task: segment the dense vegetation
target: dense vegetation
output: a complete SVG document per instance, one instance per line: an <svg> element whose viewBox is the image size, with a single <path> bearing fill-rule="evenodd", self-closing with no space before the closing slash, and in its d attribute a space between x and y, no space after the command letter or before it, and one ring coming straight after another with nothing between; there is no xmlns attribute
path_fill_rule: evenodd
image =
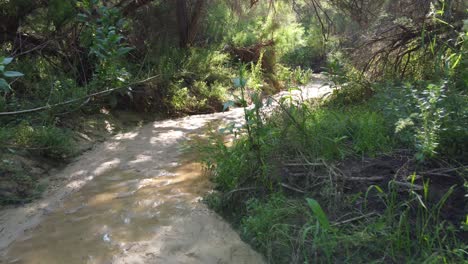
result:
<svg viewBox="0 0 468 264"><path fill-rule="evenodd" d="M1 20L0 29L0 204L26 202L39 195L44 186L40 179L44 171L34 172L27 165L31 159L63 162L77 154L80 142L77 138L89 126L99 129L106 127L118 111L134 111L160 117L220 111L234 105L245 107L245 125L228 124L222 132L236 134L232 147L215 137L213 144L201 146L205 163L217 189L205 201L238 227L242 236L264 254L271 263L461 263L468 258L467 235L468 217L466 213L468 129L468 6L464 0L376 0L250 0L137 1L61 0L37 1L0 1ZM266 97L281 90L300 91L299 86L309 82L313 72L322 72L320 77L334 90L323 99L303 100L296 96L284 97L277 102L281 106L266 116L263 109L270 101Z"/></svg>

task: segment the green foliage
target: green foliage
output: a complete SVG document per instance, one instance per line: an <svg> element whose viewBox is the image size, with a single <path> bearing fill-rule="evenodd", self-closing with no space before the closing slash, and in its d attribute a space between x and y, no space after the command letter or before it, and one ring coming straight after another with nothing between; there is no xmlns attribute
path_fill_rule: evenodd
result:
<svg viewBox="0 0 468 264"><path fill-rule="evenodd" d="M24 76L25 75L20 72L14 71L7 71L6 68L13 60L13 58L7 57L1 57L0 55L0 89L3 93L7 93L11 90L11 86L10 85L5 78L16 78Z"/></svg>
<svg viewBox="0 0 468 264"><path fill-rule="evenodd" d="M23 122L15 127L4 127L0 129L1 142L4 143L4 148L25 149L50 158L58 160L66 159L72 156L74 152L74 148L70 134L68 131L52 126L31 126L28 122Z"/></svg>
<svg viewBox="0 0 468 264"><path fill-rule="evenodd" d="M13 156L11 156L0 154L0 171L2 175L0 178L0 205L17 204L28 202L39 197L45 188L44 182L40 182L37 178L30 175L22 168L21 164L14 160ZM0 131L0 135L3 136L4 130Z"/></svg>
<svg viewBox="0 0 468 264"><path fill-rule="evenodd" d="M439 85L429 84L425 90L418 96L413 89L413 96L417 102L418 113L415 117L419 120L422 126L420 130L418 130L415 136L416 138L416 148L419 152L417 157L420 159L429 158L433 157L436 153L435 151L438 146L439 137L439 133L443 119L445 118L446 112L442 105L443 104L445 85Z"/></svg>
<svg viewBox="0 0 468 264"><path fill-rule="evenodd" d="M468 130L465 128L468 123L468 109L466 105L467 97L465 93L456 90L453 83L445 81L437 84L426 82L399 84L390 83L379 85L376 99L372 103L373 107L383 112L387 121L395 127L395 131L399 141L417 151L417 158L421 161L445 154L449 154L453 158L463 159L464 151L466 151L466 143L464 143L468 137Z"/></svg>
<svg viewBox="0 0 468 264"><path fill-rule="evenodd" d="M242 65L243 69L241 69L240 76L238 76L239 80L245 78L248 82L242 85L239 85L239 88L244 89L247 84L248 84L248 88L252 89L256 92L262 91L264 87L264 80L265 82L264 74L262 70L262 61L265 53L262 51L257 62L257 63L250 62L250 72L246 73L246 65Z"/></svg>
<svg viewBox="0 0 468 264"><path fill-rule="evenodd" d="M353 145L354 150L361 154L373 156L379 153L391 151L393 144L391 139L392 135L384 119L383 115L376 112L368 111L362 110L364 111L358 111L355 115L351 114L351 122L350 126L351 130L351 136L354 146Z"/></svg>
<svg viewBox="0 0 468 264"><path fill-rule="evenodd" d="M308 205L312 211L314 215L317 219L319 224L320 224L322 229L327 230L330 228L330 224L328 219L325 213L320 205L316 200L311 198L307 198L306 200Z"/></svg>
<svg viewBox="0 0 468 264"><path fill-rule="evenodd" d="M283 132L285 142L291 142L282 146L290 151L299 150L310 155L316 159L342 159L353 155L354 154L373 156L379 153L391 151L393 144L391 138L391 132L386 124L382 115L364 108L354 108L347 110L317 109L311 112L306 114L304 130L299 130L288 121L289 116L285 116L279 126L289 126L287 133ZM293 140L299 138L306 137L305 142ZM297 114L298 119L302 114Z"/></svg>
<svg viewBox="0 0 468 264"><path fill-rule="evenodd" d="M310 82L312 75L312 70L308 69L303 69L303 68L299 66L292 69L281 65L278 66L277 75L279 80L284 82L285 83L285 87L297 87L301 85L306 85Z"/></svg>
<svg viewBox="0 0 468 264"><path fill-rule="evenodd" d="M385 243L392 260L405 259L410 262L415 262L436 263L441 261L446 262L457 262L464 258L463 248L456 236L457 228L450 223L441 220L441 210L449 197L453 194L454 186L451 187L439 200L434 202L429 200L429 184L424 184L423 194L410 190L406 199L402 201L398 197L398 188L396 184L390 181L388 187L387 193L377 186L370 186L366 194L366 198L372 190L378 190L378 196L385 205L385 209L384 213L375 219L366 231L373 235L379 235L383 237L375 242L380 244L382 249Z"/></svg>
<svg viewBox="0 0 468 264"><path fill-rule="evenodd" d="M269 263L285 263L297 260L306 263L351 263L374 262L437 263L441 262L457 263L466 258L466 247L459 238L460 229L452 223L441 220L441 211L454 191L454 186L438 199L434 201L431 197L428 183L424 183L424 189L420 192L411 189L404 194L395 182L390 181L387 189L376 186L370 186L365 194L354 192L348 192L337 197L330 191L313 190L311 195L323 201L338 199L339 207L332 203L323 209L318 200L307 198L307 205L294 198L287 198L284 193L275 191L261 198L243 199L235 203L248 203L245 211L237 211L242 217L239 223L242 235L267 257ZM211 196L211 204L215 203L218 207L231 206L236 207L240 205L224 203L222 195ZM356 205L364 201L364 206L357 209ZM306 214L305 204L310 208L310 213ZM223 190L228 192L238 187ZM335 217L331 219L325 212ZM411 178L414 183L415 175Z"/></svg>
<svg viewBox="0 0 468 264"><path fill-rule="evenodd" d="M281 62L289 66L294 67L301 66L299 67L315 69L313 71L322 71L326 61L326 54L327 50L319 29L313 25L306 25L301 28L305 28L305 32L298 37L302 40L296 40L295 44L293 48L288 50L284 54L281 59Z"/></svg>
<svg viewBox="0 0 468 264"><path fill-rule="evenodd" d="M77 4L84 8L84 12L78 15L78 20L84 24L85 29L81 36L82 45L89 47L91 55L97 60L95 74L94 85L97 89L116 87L124 83L129 80L130 74L126 69L122 60L125 55L133 49L124 42L125 38L122 31L127 27L127 21L122 16L117 8L110 8L99 3L99 1L84 1ZM96 11L97 15L92 13Z"/></svg>
<svg viewBox="0 0 468 264"><path fill-rule="evenodd" d="M234 189L247 180L250 176L255 174L257 170L257 166L254 161L255 158L249 150L249 143L245 140L237 140L232 147L226 147L222 141L218 141L210 147L205 149L204 153L212 153L206 156L203 161L208 169L212 172L212 179L215 184L217 189L224 192Z"/></svg>
<svg viewBox="0 0 468 264"><path fill-rule="evenodd" d="M74 4L75 4L75 0L50 0L48 4L47 13L48 11L47 17L52 20L54 26L58 28L64 24L69 20L74 17L75 13Z"/></svg>
<svg viewBox="0 0 468 264"><path fill-rule="evenodd" d="M301 24L298 19L291 5L279 1L270 6L269 2L259 2L257 8L239 8L242 10L232 10L223 3L216 4L209 10L209 14L207 19L208 27L208 32L217 40L222 40L236 47L245 47L271 40L275 42L273 49L278 61L293 67L299 66L319 68L324 57L323 44L319 31L309 25Z"/></svg>
<svg viewBox="0 0 468 264"><path fill-rule="evenodd" d="M365 102L371 98L374 92L370 84L366 79L362 72L360 72L347 61L340 52L329 55L327 70L325 74L328 79L330 86L335 89L328 99L328 105L336 107L340 107L349 105L353 105Z"/></svg>
<svg viewBox="0 0 468 264"><path fill-rule="evenodd" d="M292 238L290 234L294 231L294 227L288 223L298 214L302 213L304 208L302 206L287 200L281 193L276 193L263 200L252 199L247 202L247 215L242 219L241 228L243 237L252 242L255 247L266 253L268 259L276 263L283 263L287 262L293 249L291 243Z"/></svg>
<svg viewBox="0 0 468 264"><path fill-rule="evenodd" d="M159 71L168 78L162 81L170 85L166 95L170 98L168 107L178 112L184 113L211 112L215 109L219 111L223 101L226 101L227 91L230 81L231 71L226 65L228 58L226 54L213 50L192 48L185 54L179 54L175 50L176 57L179 57L179 61L164 57L163 62Z"/></svg>

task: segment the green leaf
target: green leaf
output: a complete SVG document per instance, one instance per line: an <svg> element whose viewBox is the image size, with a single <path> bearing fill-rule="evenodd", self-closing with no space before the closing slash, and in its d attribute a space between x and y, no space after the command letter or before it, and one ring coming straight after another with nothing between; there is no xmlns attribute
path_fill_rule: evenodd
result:
<svg viewBox="0 0 468 264"><path fill-rule="evenodd" d="M5 68L5 66L1 65L0 66L0 72L3 72Z"/></svg>
<svg viewBox="0 0 468 264"><path fill-rule="evenodd" d="M235 104L235 102L231 100L227 101L227 102L223 104L223 112L225 111Z"/></svg>
<svg viewBox="0 0 468 264"><path fill-rule="evenodd" d="M121 56L126 54L132 50L134 49L131 47L122 47L121 49L120 47L117 51L118 55Z"/></svg>
<svg viewBox="0 0 468 264"><path fill-rule="evenodd" d="M453 64L451 68L452 70L456 68L460 62L462 57L462 54L459 54L457 58Z"/></svg>
<svg viewBox="0 0 468 264"><path fill-rule="evenodd" d="M315 199L307 198L306 199L306 200L309 206L319 222L319 223L323 229L327 230L330 228L330 224L328 219L325 213L322 209L320 205Z"/></svg>
<svg viewBox="0 0 468 264"><path fill-rule="evenodd" d="M235 88L244 87L246 86L247 82L247 80L241 77L239 78L235 78L232 80Z"/></svg>
<svg viewBox="0 0 468 264"><path fill-rule="evenodd" d="M9 57L5 58L4 58L2 63L3 65L7 65L11 63L13 60L13 58Z"/></svg>
<svg viewBox="0 0 468 264"><path fill-rule="evenodd" d="M21 77L25 75L21 73L16 71L7 71L2 74L6 77L12 78L19 77Z"/></svg>
<svg viewBox="0 0 468 264"><path fill-rule="evenodd" d="M6 92L11 90L11 88L8 82L4 79L0 78L0 90L2 90Z"/></svg>

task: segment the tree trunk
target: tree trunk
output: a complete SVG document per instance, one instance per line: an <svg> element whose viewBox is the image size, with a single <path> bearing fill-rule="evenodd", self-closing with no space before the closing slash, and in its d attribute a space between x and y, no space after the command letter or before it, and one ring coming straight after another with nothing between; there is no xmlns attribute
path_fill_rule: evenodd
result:
<svg viewBox="0 0 468 264"><path fill-rule="evenodd" d="M187 47L188 43L188 22L189 20L187 12L187 7L186 0L176 0L176 12L177 20L179 35L179 46L182 48Z"/></svg>
<svg viewBox="0 0 468 264"><path fill-rule="evenodd" d="M179 45L182 49L192 45L194 43L199 27L199 22L202 16L203 11L205 6L206 0L198 0L195 4L190 18L187 4L187 0L176 0L176 13L178 26L179 36Z"/></svg>

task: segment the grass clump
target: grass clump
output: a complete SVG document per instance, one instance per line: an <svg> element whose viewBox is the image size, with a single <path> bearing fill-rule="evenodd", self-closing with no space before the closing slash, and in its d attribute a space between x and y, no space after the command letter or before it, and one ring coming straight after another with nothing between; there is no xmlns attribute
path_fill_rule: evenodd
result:
<svg viewBox="0 0 468 264"><path fill-rule="evenodd" d="M382 114L369 109L356 107L349 109L337 109L323 108L313 109L304 116L303 113L296 114L299 119L302 114L304 129L299 129L291 124L289 114L282 114L282 116L272 118L279 118L276 124L278 129L281 129L283 137L277 140L286 143L282 147L295 151L299 150L311 156L315 159L324 159L328 160L341 159L352 156L361 155L367 155L371 156L391 150L393 146L392 133L384 121ZM301 137L302 141L294 140Z"/></svg>
<svg viewBox="0 0 468 264"><path fill-rule="evenodd" d="M34 199L40 197L40 194L45 190L44 179L45 170L40 167L45 167L34 159L40 159L41 163L50 163L67 160L75 154L75 146L69 131L53 126L34 126L25 121L18 125L0 128L0 204L15 204L29 202Z"/></svg>
<svg viewBox="0 0 468 264"><path fill-rule="evenodd" d="M15 127L10 127L2 128L0 132L2 136L2 140L5 144L4 147L22 150L26 150L32 152L32 154L36 154L56 160L63 160L71 157L74 153L74 147L71 135L69 131L53 126L33 126L26 122L24 122Z"/></svg>
<svg viewBox="0 0 468 264"><path fill-rule="evenodd" d="M247 150L249 146L247 141L243 140L238 140L234 146L230 147L225 146L222 141L218 141L215 146L203 149L204 151L214 153L214 155L207 155L204 161L206 166L214 173L213 181L223 192L231 190L243 184L241 183L246 180L248 176L256 173L257 167L254 163L254 155Z"/></svg>
<svg viewBox="0 0 468 264"><path fill-rule="evenodd" d="M304 207L300 204L294 203L286 198L282 193L274 193L273 194L262 199L262 200L255 198L248 200L246 206L246 214L241 221L241 233L244 239L249 241L258 249L264 251L269 258L275 258L280 263L286 263L291 252L291 238L290 234L295 232L295 226L291 224L303 211Z"/></svg>

